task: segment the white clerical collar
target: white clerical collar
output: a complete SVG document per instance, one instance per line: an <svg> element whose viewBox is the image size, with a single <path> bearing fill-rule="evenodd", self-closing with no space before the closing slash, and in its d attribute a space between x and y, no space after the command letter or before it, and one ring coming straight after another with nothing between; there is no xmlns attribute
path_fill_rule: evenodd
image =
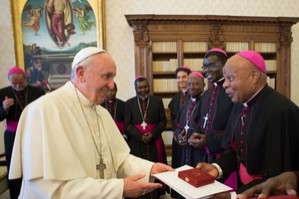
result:
<svg viewBox="0 0 299 199"><path fill-rule="evenodd" d="M181 93L186 93L188 90L188 88L180 90L183 92Z"/></svg>
<svg viewBox="0 0 299 199"><path fill-rule="evenodd" d="M196 98L190 97L191 101L194 102L196 101Z"/></svg>
<svg viewBox="0 0 299 199"><path fill-rule="evenodd" d="M138 98L144 101L145 100L150 96L148 95L144 96L138 95Z"/></svg>
<svg viewBox="0 0 299 199"><path fill-rule="evenodd" d="M265 87L265 85L261 87L250 99L243 103L244 106L247 107L249 102ZM245 104L246 104L246 105L245 106Z"/></svg>
<svg viewBox="0 0 299 199"><path fill-rule="evenodd" d="M224 77L220 78L217 82L213 82L214 86L218 86L218 83L222 81L223 79L224 81Z"/></svg>

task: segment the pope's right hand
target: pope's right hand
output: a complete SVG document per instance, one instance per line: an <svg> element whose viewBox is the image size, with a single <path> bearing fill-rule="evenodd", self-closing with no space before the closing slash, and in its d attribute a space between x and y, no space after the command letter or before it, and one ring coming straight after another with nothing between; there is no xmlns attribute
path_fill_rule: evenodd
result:
<svg viewBox="0 0 299 199"><path fill-rule="evenodd" d="M138 197L146 194L153 191L154 189L161 188L163 184L157 183L144 182L138 181L141 179L145 177L145 175L141 174L138 175L136 175L128 177L124 179L124 185L123 196L126 197Z"/></svg>

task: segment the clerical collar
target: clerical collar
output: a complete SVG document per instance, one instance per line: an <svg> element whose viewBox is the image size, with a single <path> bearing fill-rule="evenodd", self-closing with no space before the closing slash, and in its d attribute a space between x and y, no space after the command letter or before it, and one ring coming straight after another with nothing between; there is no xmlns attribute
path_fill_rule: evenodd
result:
<svg viewBox="0 0 299 199"><path fill-rule="evenodd" d="M191 101L194 102L196 101L196 98L190 97Z"/></svg>
<svg viewBox="0 0 299 199"><path fill-rule="evenodd" d="M112 100L107 100L108 103L112 103L116 101L114 99Z"/></svg>
<svg viewBox="0 0 299 199"><path fill-rule="evenodd" d="M250 99L243 103L243 106L248 107L247 106L248 106L248 102L249 104L250 102L254 97L255 99L255 95L256 97L264 87L265 88L266 85L265 85L261 87ZM246 104L246 106L244 105Z"/></svg>
<svg viewBox="0 0 299 199"><path fill-rule="evenodd" d="M213 82L214 87L215 86L219 86L217 85L224 80L224 77L223 77L218 80L219 81Z"/></svg>
<svg viewBox="0 0 299 199"><path fill-rule="evenodd" d="M148 95L144 96L138 95L138 98L144 101L145 100L150 96Z"/></svg>
<svg viewBox="0 0 299 199"><path fill-rule="evenodd" d="M188 89L182 89L181 92L185 95L187 93Z"/></svg>

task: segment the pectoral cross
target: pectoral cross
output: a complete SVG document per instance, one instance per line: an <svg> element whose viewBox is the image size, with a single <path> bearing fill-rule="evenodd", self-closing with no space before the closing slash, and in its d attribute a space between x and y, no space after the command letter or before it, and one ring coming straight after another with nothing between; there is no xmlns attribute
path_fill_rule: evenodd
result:
<svg viewBox="0 0 299 199"><path fill-rule="evenodd" d="M100 174L100 178L103 179L104 179L104 170L106 169L106 165L103 160L103 158L100 158L100 161L98 165L96 165L96 169L99 170Z"/></svg>
<svg viewBox="0 0 299 199"><path fill-rule="evenodd" d="M208 118L208 112L204 118L204 121L203 128L207 127L206 126L206 125Z"/></svg>
<svg viewBox="0 0 299 199"><path fill-rule="evenodd" d="M186 124L184 128L187 134L189 128L188 124Z"/></svg>
<svg viewBox="0 0 299 199"><path fill-rule="evenodd" d="M146 129L147 125L147 124L144 120L141 124L141 125L144 131Z"/></svg>

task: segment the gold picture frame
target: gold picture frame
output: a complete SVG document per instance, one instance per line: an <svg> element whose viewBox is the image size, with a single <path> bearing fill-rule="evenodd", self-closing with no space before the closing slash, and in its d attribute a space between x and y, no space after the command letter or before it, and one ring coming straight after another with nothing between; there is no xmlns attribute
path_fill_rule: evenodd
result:
<svg viewBox="0 0 299 199"><path fill-rule="evenodd" d="M57 0L60 2L55 2L56 0L19 0L17 1L11 1L13 27L14 43L15 48L16 64L24 69L24 70L29 71L29 64L31 69L33 64L33 59L41 59L43 63L48 63L47 69L50 71L54 71L55 74L47 74L54 82L56 88L62 85L69 76L71 68L70 65L75 53L85 46L96 46L101 48L105 48L104 11L104 0L64 0L63 15L63 26L71 25L73 26L68 35L66 29L57 33L59 27L52 24L61 23L56 21L54 23L50 17L54 16L62 8L56 5L61 4L62 0ZM37 46L40 53L38 54L33 54L31 50ZM46 13L51 9L51 15ZM36 18L37 23L36 24L32 22ZM70 22L66 22L66 18L70 20ZM86 21L81 23L81 19ZM60 14L58 18L62 17ZM35 12L39 13L34 15ZM56 67L54 69L50 67Z"/></svg>

